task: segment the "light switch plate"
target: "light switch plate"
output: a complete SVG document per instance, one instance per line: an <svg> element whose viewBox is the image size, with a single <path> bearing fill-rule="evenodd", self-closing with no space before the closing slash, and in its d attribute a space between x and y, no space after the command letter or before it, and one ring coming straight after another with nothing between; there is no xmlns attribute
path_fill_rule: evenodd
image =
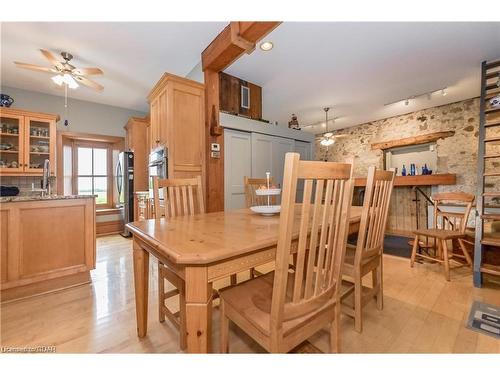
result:
<svg viewBox="0 0 500 375"><path fill-rule="evenodd" d="M211 151L220 151L220 144L216 143L211 143Z"/></svg>

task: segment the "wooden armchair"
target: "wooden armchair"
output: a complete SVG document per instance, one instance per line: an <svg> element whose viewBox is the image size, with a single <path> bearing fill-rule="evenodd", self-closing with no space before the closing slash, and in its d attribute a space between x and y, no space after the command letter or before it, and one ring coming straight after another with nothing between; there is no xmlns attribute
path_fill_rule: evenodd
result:
<svg viewBox="0 0 500 375"><path fill-rule="evenodd" d="M432 196L434 204L434 221L433 228L427 229L421 229L414 231L415 237L413 245L410 264L413 268L416 258L418 257L443 264L446 281L450 281L450 260L457 260L454 258L461 258L470 267L472 267L472 261L464 242L466 235L467 222L474 200L474 195L461 192L450 192L448 193L439 193ZM417 252L419 245L419 241L421 237L433 239L433 245L431 248L434 252L434 256ZM445 212L439 207L444 202L465 205L465 212ZM453 249L448 246L449 242L453 246L456 242L463 255L453 253Z"/></svg>
<svg viewBox="0 0 500 375"><path fill-rule="evenodd" d="M357 242L356 246L347 245L346 253L343 271L345 288L342 292L342 312L354 318L356 331L362 332L362 307L375 296L379 310L383 308L383 263L382 259L385 230L395 174L393 171L383 171L370 167L368 171L367 181ZM363 287L362 280L364 276L372 273L372 288ZM348 296L354 293L354 306L345 303Z"/></svg>
<svg viewBox="0 0 500 375"><path fill-rule="evenodd" d="M156 218L192 215L205 212L201 176L196 178L184 179L163 179L153 178L153 190L155 213ZM159 308L159 321L163 322L166 316L179 330L180 334L180 346L183 351L186 347L185 298L185 294L184 281L165 265L160 262L158 264L158 286ZM179 294L179 311L174 313L165 304L166 300ZM165 280L171 283L176 288L165 293ZM163 190L163 205L160 205L160 190Z"/></svg>
<svg viewBox="0 0 500 375"><path fill-rule="evenodd" d="M340 313L339 298L342 267L349 225L349 213L353 190L352 168L351 164L299 161L300 155L296 153L286 153L284 179L275 271L221 291L221 352L226 353L229 349L229 320L231 320L269 352L287 352L320 330L326 325L330 325L330 351L340 351ZM297 180L304 180L303 205L296 205ZM294 271L289 268L290 251L296 251L297 259Z"/></svg>

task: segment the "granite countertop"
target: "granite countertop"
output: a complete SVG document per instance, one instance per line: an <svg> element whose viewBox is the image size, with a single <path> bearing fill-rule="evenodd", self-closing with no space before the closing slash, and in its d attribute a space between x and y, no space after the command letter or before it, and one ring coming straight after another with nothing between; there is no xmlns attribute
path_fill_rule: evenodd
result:
<svg viewBox="0 0 500 375"><path fill-rule="evenodd" d="M93 195L51 195L47 196L33 195L22 195L20 196L0 197L0 203L17 202L33 201L56 200L73 199L92 198L96 197Z"/></svg>

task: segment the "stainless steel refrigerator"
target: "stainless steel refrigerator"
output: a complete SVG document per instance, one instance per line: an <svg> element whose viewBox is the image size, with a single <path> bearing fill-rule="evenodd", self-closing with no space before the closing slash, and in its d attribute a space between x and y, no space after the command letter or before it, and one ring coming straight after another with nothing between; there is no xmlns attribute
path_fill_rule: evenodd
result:
<svg viewBox="0 0 500 375"><path fill-rule="evenodd" d="M116 170L116 181L119 200L118 199L119 207L122 209L124 221L124 228L121 235L128 238L131 234L125 226L125 224L134 221L134 153L126 151L119 154Z"/></svg>

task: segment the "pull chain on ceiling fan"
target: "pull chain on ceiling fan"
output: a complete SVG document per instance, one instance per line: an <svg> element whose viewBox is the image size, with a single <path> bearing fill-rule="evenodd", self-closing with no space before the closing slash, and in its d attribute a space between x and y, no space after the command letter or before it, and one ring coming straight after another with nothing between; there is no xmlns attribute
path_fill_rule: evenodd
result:
<svg viewBox="0 0 500 375"><path fill-rule="evenodd" d="M56 84L59 86L64 86L65 108L65 118L64 125L68 126L67 113L67 98L68 100L67 93L68 87L71 89L76 89L81 84L101 93L104 87L96 82L86 77L88 75L102 75L103 71L99 68L94 67L88 68L77 68L69 62L74 58L69 52L61 52L61 55L64 61L58 61L52 53L43 49L39 49L43 55L52 65L52 67L45 67L37 65L19 62L14 62L15 65L21 68L42 72L57 74L50 78Z"/></svg>

